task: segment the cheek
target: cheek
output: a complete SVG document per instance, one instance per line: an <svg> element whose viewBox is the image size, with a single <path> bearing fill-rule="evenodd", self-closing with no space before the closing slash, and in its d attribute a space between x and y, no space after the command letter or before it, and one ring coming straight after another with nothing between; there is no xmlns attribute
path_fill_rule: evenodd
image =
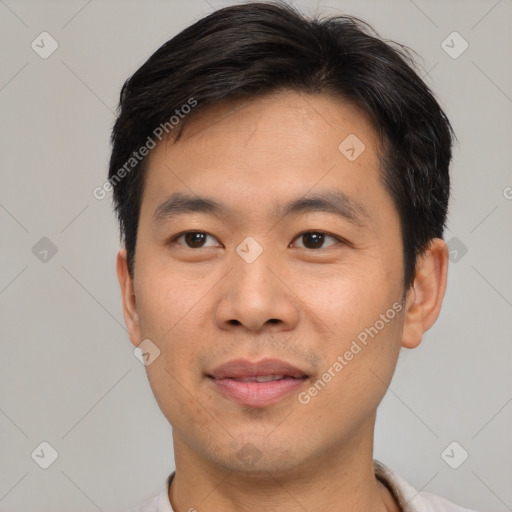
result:
<svg viewBox="0 0 512 512"><path fill-rule="evenodd" d="M323 371L300 398L302 403L309 402L304 413L322 423L327 432L326 436L338 436L341 429L346 429L345 436L357 435L365 421L375 411L385 394L393 375L400 348L400 334L402 327L402 316L394 315L395 309L386 317L388 323L380 319L380 308L373 308L378 315L367 313L368 321L354 321L348 313L343 333L337 336L335 340L323 340Z"/></svg>
<svg viewBox="0 0 512 512"><path fill-rule="evenodd" d="M160 409L172 424L181 425L186 429L189 422L201 423L203 412L197 392L201 377L200 364L204 350L199 334L203 331L202 325L209 316L204 309L204 290L200 290L191 282L178 279L173 275L165 274L164 278L156 271L152 280L150 275L145 276L145 287L140 287L140 302L138 306L140 325L143 338L148 338L160 349L160 355L146 369L148 380Z"/></svg>
<svg viewBox="0 0 512 512"><path fill-rule="evenodd" d="M204 281L200 277L190 278L176 271L172 272L169 266L161 268L155 264L146 266L146 270L138 276L136 287L137 308L142 334L147 337L158 339L163 341L171 337L181 326L185 322L189 322L192 317L196 323L201 317L200 313L204 303L205 286Z"/></svg>
<svg viewBox="0 0 512 512"><path fill-rule="evenodd" d="M188 280L168 272L161 272L154 267L152 271L140 275L137 300L140 326L143 339L148 338L157 346L160 353L153 363L146 367L147 376L154 394L160 406L166 409L166 416L185 407L194 409L197 405L188 402L199 384L200 374L199 367L204 351L199 334L204 331L204 323L211 317L206 310L205 290L197 284L197 280Z"/></svg>
<svg viewBox="0 0 512 512"><path fill-rule="evenodd" d="M401 281L397 272L391 275L375 265L358 271L355 267L347 271L343 270L324 279L301 280L302 285L296 284L299 295L304 296L304 302L314 314L311 318L319 317L323 325L329 326L326 336L316 340L318 344L315 348L322 357L323 363L322 373L320 379L327 382L324 393L323 383L319 383L319 399L317 404L327 408L331 404L339 404L341 412L347 406L369 410L380 401L391 379L399 352L403 322L401 299ZM329 370L335 377L329 375Z"/></svg>
<svg viewBox="0 0 512 512"><path fill-rule="evenodd" d="M330 338L339 339L341 343L353 339L364 329L373 325L393 304L401 299L401 276L396 269L391 269L383 262L354 260L338 267L316 272L302 273L300 279L295 279L291 286L306 307L329 328L327 332Z"/></svg>

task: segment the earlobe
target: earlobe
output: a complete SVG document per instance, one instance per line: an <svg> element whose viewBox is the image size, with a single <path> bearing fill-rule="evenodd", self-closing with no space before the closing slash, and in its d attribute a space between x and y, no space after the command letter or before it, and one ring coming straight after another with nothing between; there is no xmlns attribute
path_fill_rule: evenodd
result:
<svg viewBox="0 0 512 512"><path fill-rule="evenodd" d="M415 348L420 344L424 333L432 327L438 317L446 289L449 255L447 246L444 240L437 238L432 240L428 248L417 260L417 267L414 281L406 295L404 327L402 338L402 346L406 348Z"/></svg>
<svg viewBox="0 0 512 512"><path fill-rule="evenodd" d="M129 273L127 259L126 249L122 249L118 252L117 259L117 273L120 287L123 309L123 314L126 326L127 326L130 338L132 342L135 346L138 346L142 340L141 335L134 288L133 280Z"/></svg>

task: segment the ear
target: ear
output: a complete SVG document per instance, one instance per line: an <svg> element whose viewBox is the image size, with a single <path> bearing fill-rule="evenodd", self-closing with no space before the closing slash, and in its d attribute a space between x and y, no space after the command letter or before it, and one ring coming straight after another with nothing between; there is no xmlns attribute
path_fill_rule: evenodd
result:
<svg viewBox="0 0 512 512"><path fill-rule="evenodd" d="M121 249L117 256L117 273L120 286L123 308L123 313L126 326L127 326L130 338L133 345L138 346L142 340L134 290L133 280L129 273L127 259L126 249Z"/></svg>
<svg viewBox="0 0 512 512"><path fill-rule="evenodd" d="M436 238L431 241L429 246L417 261L417 267L414 281L406 296L404 326L402 338L402 346L406 348L415 348L420 344L423 335L435 322L439 314L446 289L449 252L446 244L443 239Z"/></svg>

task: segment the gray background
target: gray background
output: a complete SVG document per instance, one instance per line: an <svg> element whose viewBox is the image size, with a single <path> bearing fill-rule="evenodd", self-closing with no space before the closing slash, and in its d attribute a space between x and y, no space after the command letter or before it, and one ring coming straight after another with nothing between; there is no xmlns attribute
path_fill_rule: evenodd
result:
<svg viewBox="0 0 512 512"><path fill-rule="evenodd" d="M104 182L109 154L109 138L121 84L154 50L178 31L214 9L233 2L208 1L0 1L0 27L2 70L0 77L1 233L0 298L2 343L0 361L0 510L9 512L122 511L157 492L173 466L171 430L153 398L142 364L135 358L123 322L115 265L119 241L109 196L101 202L93 197L92 190ZM450 117L458 137L453 166L453 195L447 239L453 252L443 313L417 350L403 351L393 383L379 410L376 437L376 456L419 488L482 511L512 511L512 436L512 389L510 385L512 308L511 177L512 93L511 39L512 1L327 1L318 3L318 9L326 15L343 12L358 15L370 22L382 35L408 45L419 53L424 74ZM470 44L467 50L455 60L440 45L455 30ZM46 30L60 45L49 58L43 59L30 45ZM30 457L44 440L58 452L58 459L46 470L37 465L49 454ZM470 458L453 470L440 455L453 440L460 444L449 452L452 465L467 451ZM311 14L317 9L317 1L295 3ZM460 50L462 41L448 39L453 51ZM54 256L48 246L47 237L58 250Z"/></svg>

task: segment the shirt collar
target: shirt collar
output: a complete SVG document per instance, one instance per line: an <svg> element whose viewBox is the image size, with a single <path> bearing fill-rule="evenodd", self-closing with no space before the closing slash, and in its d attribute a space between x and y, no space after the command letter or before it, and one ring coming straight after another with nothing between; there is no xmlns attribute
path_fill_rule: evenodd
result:
<svg viewBox="0 0 512 512"><path fill-rule="evenodd" d="M402 512L415 512L416 508L413 504L413 500L418 496L418 492L406 481L378 460L374 460L374 468L376 477L387 487L399 505ZM162 487L157 500L158 505L157 512L174 512L169 499L169 488L176 471L173 471L166 479Z"/></svg>

